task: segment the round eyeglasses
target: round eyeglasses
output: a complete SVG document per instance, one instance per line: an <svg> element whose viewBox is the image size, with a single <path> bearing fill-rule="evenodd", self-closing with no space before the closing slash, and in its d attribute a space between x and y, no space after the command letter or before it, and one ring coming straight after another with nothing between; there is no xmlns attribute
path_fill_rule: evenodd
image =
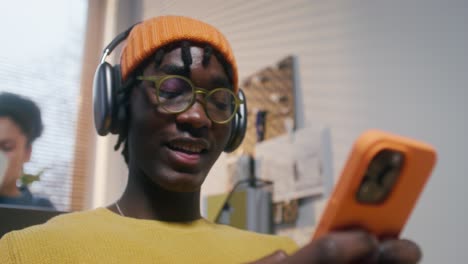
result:
<svg viewBox="0 0 468 264"><path fill-rule="evenodd" d="M154 83L156 99L159 107L167 113L177 114L186 111L195 103L197 94L201 94L204 95L204 101L200 101L204 108L205 112L210 120L219 124L225 124L232 120L236 113L240 105L244 102L236 96L232 90L227 88L217 88L212 90L208 90L197 87L193 84L191 80L183 76L175 75L168 75L164 76L138 76L137 80L149 81Z"/></svg>

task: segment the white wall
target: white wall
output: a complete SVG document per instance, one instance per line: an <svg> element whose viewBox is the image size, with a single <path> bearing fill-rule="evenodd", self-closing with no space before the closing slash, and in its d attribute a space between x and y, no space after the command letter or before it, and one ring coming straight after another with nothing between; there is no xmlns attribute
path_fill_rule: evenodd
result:
<svg viewBox="0 0 468 264"><path fill-rule="evenodd" d="M461 263L468 255L465 244L468 230L463 224L468 222L468 211L466 189L468 185L468 162L464 151L468 149L468 123L464 115L468 112L468 76L467 72L468 66L468 5L467 1L404 0L382 1L363 0L359 1L315 1L311 0L267 1L224 1L206 0L202 2L184 1L144 0L142 9L144 18L162 14L181 14L201 19L221 29L231 42L238 60L241 79L289 54L297 55L299 61L300 75L300 92L303 96L301 116L301 125L325 124L331 126L334 160L334 171L339 172L353 141L363 130L376 127L427 141L433 144L438 150L440 159L435 171L403 235L419 242L423 249L425 256L423 263ZM221 161L209 176L205 192L224 191L226 182L226 175Z"/></svg>

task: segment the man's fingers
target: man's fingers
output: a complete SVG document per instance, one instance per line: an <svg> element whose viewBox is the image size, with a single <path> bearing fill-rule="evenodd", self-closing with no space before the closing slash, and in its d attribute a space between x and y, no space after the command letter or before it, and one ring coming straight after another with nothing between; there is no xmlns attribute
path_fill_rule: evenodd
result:
<svg viewBox="0 0 468 264"><path fill-rule="evenodd" d="M288 258L288 263L347 263L366 260L375 258L378 251L378 241L374 236L362 231L350 231L346 232L332 233L322 238L312 242Z"/></svg>
<svg viewBox="0 0 468 264"><path fill-rule="evenodd" d="M388 240L380 243L378 262L383 264L392 263L418 263L422 257L422 253L420 249L414 242L407 240Z"/></svg>
<svg viewBox="0 0 468 264"><path fill-rule="evenodd" d="M420 249L414 242L407 240L389 240L379 243L376 238L368 233L361 231L349 231L343 232L331 233L318 240L312 242L301 249L293 255L288 257L284 252L278 251L253 263L258 264L289 263L289 264L306 263L332 263L336 264L345 263L380 263L384 264L389 263L418 263L421 259L422 254Z"/></svg>

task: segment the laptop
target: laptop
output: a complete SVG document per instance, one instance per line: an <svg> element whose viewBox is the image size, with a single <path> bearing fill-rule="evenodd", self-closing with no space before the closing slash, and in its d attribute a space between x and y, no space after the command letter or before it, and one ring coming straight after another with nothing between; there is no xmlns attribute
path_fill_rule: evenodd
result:
<svg viewBox="0 0 468 264"><path fill-rule="evenodd" d="M66 212L43 209L38 207L17 206L16 204L15 206L4 204L0 204L0 238L5 234L11 231L18 230L31 226L41 224L47 222L51 218L58 215L66 213Z"/></svg>

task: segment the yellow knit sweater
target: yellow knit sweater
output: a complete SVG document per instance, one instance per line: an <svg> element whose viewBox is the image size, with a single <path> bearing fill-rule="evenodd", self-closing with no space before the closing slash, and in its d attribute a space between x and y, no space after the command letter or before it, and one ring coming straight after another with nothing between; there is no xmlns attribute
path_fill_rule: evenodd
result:
<svg viewBox="0 0 468 264"><path fill-rule="evenodd" d="M9 233L0 240L0 263L6 264L17 263L166 263L243 263L255 260L269 254L278 249L291 253L297 249L297 245L291 240L287 238L258 234L237 229L227 226L214 224L204 219L183 223L173 223L157 221L136 219L120 216L104 208L100 208L95 210L63 215L54 218L45 224Z"/></svg>

